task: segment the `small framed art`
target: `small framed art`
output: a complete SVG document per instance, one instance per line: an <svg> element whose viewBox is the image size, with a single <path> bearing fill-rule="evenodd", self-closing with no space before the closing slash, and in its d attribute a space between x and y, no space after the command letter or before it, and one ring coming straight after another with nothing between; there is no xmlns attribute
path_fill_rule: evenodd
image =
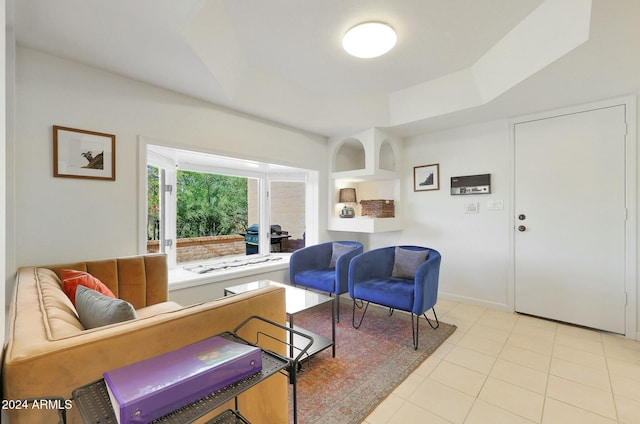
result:
<svg viewBox="0 0 640 424"><path fill-rule="evenodd" d="M54 177L78 178L108 180L114 181L116 176L115 169L115 135L71 128L58 126L53 126L53 155Z"/></svg>
<svg viewBox="0 0 640 424"><path fill-rule="evenodd" d="M429 164L431 165L415 166L414 169L414 191L422 191L439 190L440 186L439 164Z"/></svg>

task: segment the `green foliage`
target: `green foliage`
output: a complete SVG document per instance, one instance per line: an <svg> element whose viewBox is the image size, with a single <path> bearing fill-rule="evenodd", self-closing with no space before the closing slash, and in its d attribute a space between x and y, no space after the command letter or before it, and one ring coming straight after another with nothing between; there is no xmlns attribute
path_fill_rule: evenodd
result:
<svg viewBox="0 0 640 424"><path fill-rule="evenodd" d="M242 231L247 225L247 178L185 171L177 171L177 238L185 238L233 234Z"/></svg>

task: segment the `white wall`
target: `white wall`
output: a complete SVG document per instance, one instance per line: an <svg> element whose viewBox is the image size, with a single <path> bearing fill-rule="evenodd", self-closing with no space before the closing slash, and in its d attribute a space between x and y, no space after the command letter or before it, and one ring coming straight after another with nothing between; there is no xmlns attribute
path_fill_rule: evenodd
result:
<svg viewBox="0 0 640 424"><path fill-rule="evenodd" d="M17 116L15 150L16 214L14 225L16 237L15 266L97 259L137 254L139 229L138 224L138 156L137 140L139 135L218 153L318 170L321 196L326 192L327 149L325 138L235 113L173 92L25 48L17 50ZM52 125L59 125L116 135L116 182L53 177ZM320 224L321 237L325 237L326 218L322 217ZM327 203L323 196L321 204Z"/></svg>
<svg viewBox="0 0 640 424"><path fill-rule="evenodd" d="M508 120L502 120L410 138L404 141L403 204L405 230L399 233L377 234L371 237L370 248L380 247L396 243L422 245L434 248L442 254L440 285L440 296L500 308L507 308L507 278L509 245L508 208L509 197ZM451 176L472 175L491 173L491 194L480 195L451 196L449 189ZM413 166L439 163L440 175L440 189L436 191L413 192ZM479 214L464 214L464 205L469 202L479 202ZM487 201L504 201L504 209L500 211L487 210Z"/></svg>
<svg viewBox="0 0 640 424"><path fill-rule="evenodd" d="M513 296L509 272L513 227L513 219L510 215L512 196L512 151L508 119L475 125L471 125L409 138L404 141L404 160L403 189L405 230L400 232L375 234L370 237L368 248L375 248L398 243L425 245L439 250L443 257L440 282L440 297L512 311ZM452 196L450 192L450 177L455 176L482 174L491 173L491 194L482 195ZM413 192L413 166L440 163L440 191ZM464 214L464 205L468 202L479 202L479 214ZM487 209L489 201L503 201L504 209L499 211ZM637 312L636 322L640 323L640 311ZM630 336L640 338L640 333Z"/></svg>
<svg viewBox="0 0 640 424"><path fill-rule="evenodd" d="M6 74L6 50L7 32L10 32L6 27L6 7L4 0L0 0L0 21L5 28L0 34L0 51L1 55L0 62L0 127L6 130L0 133L0 241L0 276L4 282L7 274L6 259L6 254L7 238L6 233L7 223L6 219L7 213L7 192L6 187L7 178L6 155L7 145L6 140L7 132L6 119L7 115ZM3 307L0 316L0 340L4 347L5 333L5 308ZM0 305L5 305L5 291L0 289ZM3 358L3 352L0 350L0 362ZM4 418L4 412L0 411L2 418Z"/></svg>

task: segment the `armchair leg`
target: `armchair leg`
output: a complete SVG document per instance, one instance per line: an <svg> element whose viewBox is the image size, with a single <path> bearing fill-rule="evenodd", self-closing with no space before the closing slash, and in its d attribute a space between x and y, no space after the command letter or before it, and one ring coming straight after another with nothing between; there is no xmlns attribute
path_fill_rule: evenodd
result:
<svg viewBox="0 0 640 424"><path fill-rule="evenodd" d="M419 335L419 315L411 314L412 322L412 333L413 345L415 351L418 347ZM425 311L423 315L432 329L437 329L440 324L435 311L435 308L431 308L434 314L435 320L435 326L427 316ZM414 315L416 316L416 320L414 325Z"/></svg>
<svg viewBox="0 0 640 424"><path fill-rule="evenodd" d="M362 300L359 306L357 304L357 300L353 299L352 323L353 328L357 329L360 328L369 305L369 302L367 302L365 306L363 301ZM361 310L364 306L364 310L357 325L356 326L356 322L355 313L356 307Z"/></svg>
<svg viewBox="0 0 640 424"><path fill-rule="evenodd" d="M435 327L434 325L430 319L426 316L426 312L423 314L425 318L431 327L434 330L438 328L440 324L436 313L435 310L435 308L432 308L433 313L435 318Z"/></svg>
<svg viewBox="0 0 640 424"><path fill-rule="evenodd" d="M336 304L337 310L336 312L337 316L337 321L339 324L340 320L340 295L338 294L336 294L336 298L337 306Z"/></svg>
<svg viewBox="0 0 640 424"><path fill-rule="evenodd" d="M389 308L388 316L392 316L394 311L394 310L393 308Z"/></svg>

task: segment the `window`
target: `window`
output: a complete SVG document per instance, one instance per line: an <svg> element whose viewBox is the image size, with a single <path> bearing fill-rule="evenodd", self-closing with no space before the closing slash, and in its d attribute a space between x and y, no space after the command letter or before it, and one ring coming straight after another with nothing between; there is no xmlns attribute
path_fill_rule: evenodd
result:
<svg viewBox="0 0 640 424"><path fill-rule="evenodd" d="M304 246L309 238L317 240L317 207L309 207L318 203L317 171L307 170L150 144L146 144L146 253L163 252L168 254L170 267L197 267L204 263L237 262L243 257L251 255L253 259L277 252L291 252Z"/></svg>

